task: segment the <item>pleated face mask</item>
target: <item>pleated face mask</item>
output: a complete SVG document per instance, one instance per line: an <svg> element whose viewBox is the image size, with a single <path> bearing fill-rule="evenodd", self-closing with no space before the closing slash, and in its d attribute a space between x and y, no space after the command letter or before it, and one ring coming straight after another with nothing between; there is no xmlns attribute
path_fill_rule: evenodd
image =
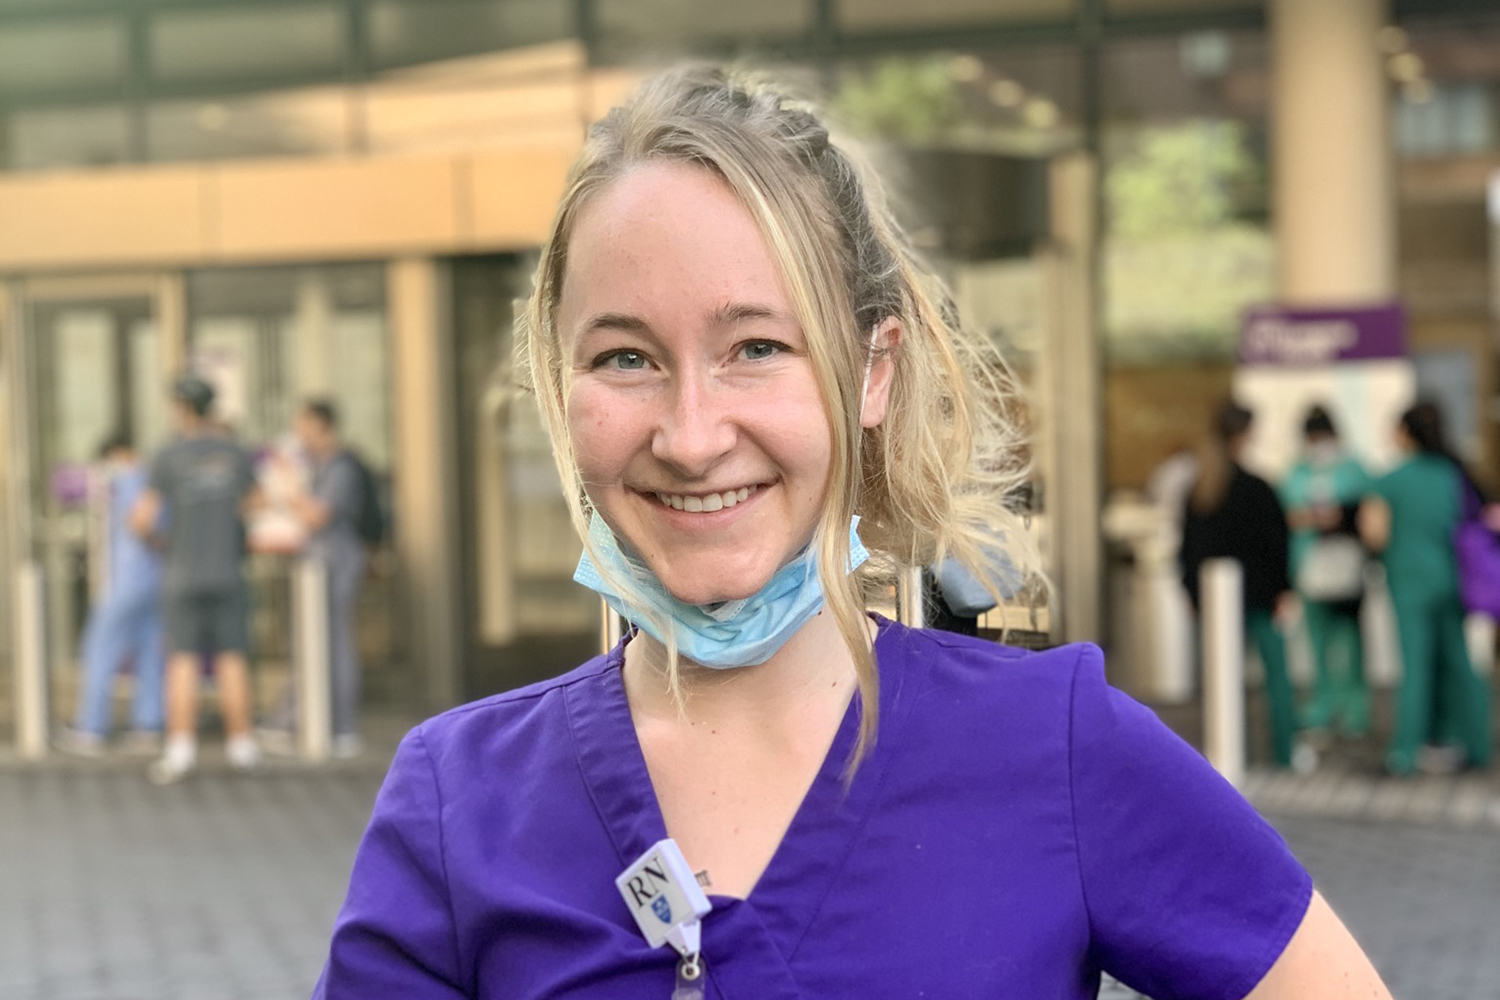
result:
<svg viewBox="0 0 1500 1000"><path fill-rule="evenodd" d="M762 664L777 652L825 603L812 545L778 570L760 591L747 598L710 605L691 605L673 598L646 564L625 554L614 534L596 513L589 524L589 541L614 575L635 581L643 606L630 604L606 582L585 548L573 580L600 594L611 608L666 646L669 638L659 633L656 619L669 625L680 656L705 667L724 669ZM850 563L846 572L852 572L870 557L857 534L858 517L851 521L849 532Z"/></svg>

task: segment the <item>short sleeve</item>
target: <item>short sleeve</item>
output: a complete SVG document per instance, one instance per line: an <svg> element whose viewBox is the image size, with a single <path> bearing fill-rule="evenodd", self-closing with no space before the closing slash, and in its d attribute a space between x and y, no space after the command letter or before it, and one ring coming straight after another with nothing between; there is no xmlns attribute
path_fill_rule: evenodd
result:
<svg viewBox="0 0 1500 1000"><path fill-rule="evenodd" d="M335 924L329 958L313 994L314 1000L449 1000L468 996L459 984L457 940L443 860L439 793L434 768L419 729L403 740L376 801L372 817L356 854L347 897Z"/></svg>
<svg viewBox="0 0 1500 1000"><path fill-rule="evenodd" d="M319 500L328 505L336 518L351 521L356 519L360 498L360 486L354 459L332 461L321 478L316 491Z"/></svg>
<svg viewBox="0 0 1500 1000"><path fill-rule="evenodd" d="M1300 924L1311 898L1312 881L1274 829L1194 750L1163 725L1150 710L1105 684L1100 651L1087 646L1073 680L1070 764L1076 841L1093 957L1100 967L1126 984L1158 1000L1242 1000L1277 960Z"/></svg>

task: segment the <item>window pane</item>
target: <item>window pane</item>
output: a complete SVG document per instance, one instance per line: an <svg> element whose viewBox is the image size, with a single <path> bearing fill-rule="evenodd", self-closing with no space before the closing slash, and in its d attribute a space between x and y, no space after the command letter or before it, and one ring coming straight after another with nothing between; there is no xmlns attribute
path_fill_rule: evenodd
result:
<svg viewBox="0 0 1500 1000"><path fill-rule="evenodd" d="M908 27L941 27L958 24L1049 21L1070 18L1076 10L1077 0L1008 0L1004 4L989 0L925 0L917 4L908 0L837 0L837 15L840 26L846 30L880 30Z"/></svg>
<svg viewBox="0 0 1500 1000"><path fill-rule="evenodd" d="M297 7L276 7L264 10L219 10L161 14L151 24L150 43L153 73L159 80L188 81L261 77L339 70L344 63L347 29L343 9L329 4Z"/></svg>
<svg viewBox="0 0 1500 1000"><path fill-rule="evenodd" d="M1268 221L1270 195L1267 157L1268 55L1264 37L1258 33L1201 33L1114 43L1105 49L1103 70L1105 230L1103 253L1105 339L1111 363L1159 362L1180 357L1226 359L1233 356L1243 308L1274 296L1274 245Z"/></svg>
<svg viewBox="0 0 1500 1000"><path fill-rule="evenodd" d="M370 44L376 66L385 67L425 62L541 43L570 37L574 31L571 2L567 0L405 0L376 0L369 9Z"/></svg>
<svg viewBox="0 0 1500 1000"><path fill-rule="evenodd" d="M130 159L130 125L126 109L121 106L92 106L12 112L9 122L9 168L16 170L101 166L124 162Z"/></svg>
<svg viewBox="0 0 1500 1000"><path fill-rule="evenodd" d="M1173 13L1191 13L1230 10L1262 9L1265 5L1264 0L1106 0L1105 5L1108 13L1119 15Z"/></svg>
<svg viewBox="0 0 1500 1000"><path fill-rule="evenodd" d="M349 114L347 92L342 88L318 88L227 100L191 100L160 102L147 111L148 158L158 161L212 159L255 156L311 155L346 151Z"/></svg>
<svg viewBox="0 0 1500 1000"><path fill-rule="evenodd" d="M761 0L751 3L704 4L693 0L598 0L596 11L600 31L608 48L615 52L627 47L637 50L629 54L639 57L641 46L657 51L683 47L697 42L752 41L790 37L804 32L810 23L809 4L804 0Z"/></svg>
<svg viewBox="0 0 1500 1000"><path fill-rule="evenodd" d="M120 82L124 76L126 61L125 31L122 23L114 19L70 20L39 26L13 26L0 30L0 97L6 92L106 86Z"/></svg>
<svg viewBox="0 0 1500 1000"><path fill-rule="evenodd" d="M1079 62L1077 47L1037 45L1011 49L846 60L839 65L830 102L835 120L859 135L924 148L979 151L1028 156L1042 155L1077 145L1080 137L1078 119L1081 102Z"/></svg>

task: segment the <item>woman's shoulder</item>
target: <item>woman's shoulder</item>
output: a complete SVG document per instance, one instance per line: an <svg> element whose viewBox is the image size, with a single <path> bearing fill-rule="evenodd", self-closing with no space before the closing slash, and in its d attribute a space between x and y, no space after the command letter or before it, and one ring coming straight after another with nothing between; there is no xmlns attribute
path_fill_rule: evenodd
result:
<svg viewBox="0 0 1500 1000"><path fill-rule="evenodd" d="M999 717L1028 718L1035 722L1047 720L1065 728L1078 685L1101 685L1105 684L1104 655L1094 644L1082 643L1031 650L983 639L929 629L912 629L893 624L885 647L902 663L882 664L882 673L904 671L908 663L925 666L922 700L942 704L944 712L977 713L992 720Z"/></svg>
<svg viewBox="0 0 1500 1000"><path fill-rule="evenodd" d="M481 748L503 753L507 744L537 739L543 732L567 725L569 691L579 690L588 698L600 691L610 672L620 667L620 657L617 649L593 658L565 673L451 708L420 723L408 738L421 741L431 755L447 757L455 753L465 756Z"/></svg>

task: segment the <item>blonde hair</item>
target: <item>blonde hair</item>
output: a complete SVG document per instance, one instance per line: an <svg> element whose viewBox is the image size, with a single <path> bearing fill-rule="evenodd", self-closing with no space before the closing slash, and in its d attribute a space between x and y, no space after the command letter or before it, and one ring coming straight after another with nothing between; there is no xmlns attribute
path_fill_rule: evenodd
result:
<svg viewBox="0 0 1500 1000"><path fill-rule="evenodd" d="M575 525L601 572L609 572L588 541L591 510L567 432L569 366L556 324L571 235L583 206L628 170L647 163L687 163L708 170L725 182L757 223L787 288L799 321L832 431L832 458L826 502L813 539L827 605L856 664L862 716L853 766L874 741L878 719L878 674L864 624L864 575L848 575L850 519L858 512L860 537L885 569L926 565L951 553L1001 597L993 553L1003 550L1014 567L1028 573L1036 566L1036 553L1012 507L1027 473L1026 450L1009 408L1018 397L1008 369L989 339L961 331L942 283L913 254L878 188L856 159L839 147L809 108L759 81L707 67L690 67L657 76L593 127L570 175L517 332L522 365L545 416ZM861 395L865 374L880 357L871 332L892 317L901 325L887 412L877 428L861 428ZM668 638L668 681L677 692L677 652ZM610 577L609 582L629 599L634 583Z"/></svg>

